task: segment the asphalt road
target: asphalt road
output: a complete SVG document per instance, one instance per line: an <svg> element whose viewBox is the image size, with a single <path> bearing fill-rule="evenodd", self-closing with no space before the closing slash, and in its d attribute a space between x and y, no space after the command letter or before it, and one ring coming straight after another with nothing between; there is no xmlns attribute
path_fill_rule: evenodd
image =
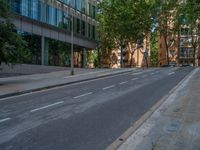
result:
<svg viewBox="0 0 200 150"><path fill-rule="evenodd" d="M0 99L0 150L103 150L108 146L146 112L184 78L193 68L189 67L183 68L171 68L142 70L138 72L131 72L124 74L107 77L91 81L88 81L67 86L20 96L16 96L12 98Z"/></svg>

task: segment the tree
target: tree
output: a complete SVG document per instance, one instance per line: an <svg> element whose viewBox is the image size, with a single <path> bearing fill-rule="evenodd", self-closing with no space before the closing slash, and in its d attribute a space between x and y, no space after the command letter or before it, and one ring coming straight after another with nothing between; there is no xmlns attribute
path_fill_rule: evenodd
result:
<svg viewBox="0 0 200 150"><path fill-rule="evenodd" d="M159 32L155 31L151 33L151 66L156 67L158 66L158 33Z"/></svg>
<svg viewBox="0 0 200 150"><path fill-rule="evenodd" d="M14 32L16 29L14 25L11 21L13 16L12 15L10 7L7 3L4 2L4 0L0 0L0 66L2 62L5 62L6 64L20 62L25 56L29 55L29 53L24 47L26 44L26 42L22 40L22 38L15 32Z"/></svg>
<svg viewBox="0 0 200 150"><path fill-rule="evenodd" d="M166 1L161 1L156 4L158 4L157 7L158 12L156 17L158 22L158 30L160 35L163 39L165 44L166 52L167 63L168 65L170 61L169 58L169 49L175 44L177 35L179 30L179 26L177 22L178 15L177 10L179 5L178 5L176 1L172 0L164 0Z"/></svg>
<svg viewBox="0 0 200 150"><path fill-rule="evenodd" d="M121 51L123 49L128 49L131 55L131 63L132 61L132 57L139 44L142 44L137 42L142 40L140 39L143 39L148 35L151 30L152 24L151 9L154 7L151 7L155 4L151 1L132 0L105 0L100 3L100 13L98 18L99 24L98 28L100 40L101 44L102 42L102 47L111 51L113 48L117 48L121 47ZM122 51L121 54L122 56Z"/></svg>

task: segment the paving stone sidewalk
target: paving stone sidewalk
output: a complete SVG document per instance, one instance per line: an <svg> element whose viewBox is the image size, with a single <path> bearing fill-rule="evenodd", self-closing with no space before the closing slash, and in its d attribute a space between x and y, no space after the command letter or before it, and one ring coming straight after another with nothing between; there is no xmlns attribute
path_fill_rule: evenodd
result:
<svg viewBox="0 0 200 150"><path fill-rule="evenodd" d="M190 75L167 99L152 115L150 118L145 121L141 127L134 132L118 150L200 150L200 69L196 68Z"/></svg>

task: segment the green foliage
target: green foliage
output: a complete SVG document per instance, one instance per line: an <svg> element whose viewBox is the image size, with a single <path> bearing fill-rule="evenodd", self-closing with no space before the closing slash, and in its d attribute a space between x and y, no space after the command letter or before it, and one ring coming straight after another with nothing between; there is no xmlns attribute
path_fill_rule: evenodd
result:
<svg viewBox="0 0 200 150"><path fill-rule="evenodd" d="M96 68L100 67L99 64L98 55L98 51L96 50L92 51L88 51L87 54L87 59L88 63L94 64L95 69Z"/></svg>
<svg viewBox="0 0 200 150"><path fill-rule="evenodd" d="M50 65L65 66L70 66L70 45L67 45L66 43L59 41L51 39L49 39L49 63Z"/></svg>
<svg viewBox="0 0 200 150"><path fill-rule="evenodd" d="M157 67L158 65L158 32L152 32L151 35L151 66L153 67Z"/></svg>
<svg viewBox="0 0 200 150"><path fill-rule="evenodd" d="M101 2L99 6L101 11L98 17L99 24L98 25L99 37L101 44L102 48L105 48L110 50L116 47L118 47L122 45L122 41L124 41L126 47L128 43L136 43L139 39L143 38L150 32L152 25L151 8L152 10L153 6L152 1L130 0L105 0Z"/></svg>
<svg viewBox="0 0 200 150"><path fill-rule="evenodd" d="M5 62L6 64L11 63L21 62L21 60L25 58L29 54L24 47L26 44L19 35L15 32L15 28L14 24L11 23L12 15L10 8L4 1L5 0L0 0L0 66L2 62Z"/></svg>

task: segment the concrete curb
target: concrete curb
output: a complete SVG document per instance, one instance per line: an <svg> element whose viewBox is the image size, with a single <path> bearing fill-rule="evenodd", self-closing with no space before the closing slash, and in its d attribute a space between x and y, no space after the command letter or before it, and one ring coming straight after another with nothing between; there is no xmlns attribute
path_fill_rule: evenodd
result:
<svg viewBox="0 0 200 150"><path fill-rule="evenodd" d="M182 85L185 81L187 79L196 72L197 68L196 68L183 78L174 88L170 90L169 94L165 95L162 99L152 106L146 113L129 128L119 137L110 145L105 149L108 150L117 150L131 135L152 115L165 101L169 98L171 94L175 92L175 90L182 86Z"/></svg>
<svg viewBox="0 0 200 150"><path fill-rule="evenodd" d="M72 85L73 84L82 82L89 81L96 79L99 79L107 77L116 75L123 74L130 72L135 71L134 68L133 70L129 70L112 73L109 73L97 76L85 79L81 79L76 81L73 81L65 83L52 85L39 88L28 90L21 91L17 92L10 93L8 94L0 95L0 99L7 98L14 96L25 94L39 91L44 90L50 89L53 88L60 87L68 85Z"/></svg>

